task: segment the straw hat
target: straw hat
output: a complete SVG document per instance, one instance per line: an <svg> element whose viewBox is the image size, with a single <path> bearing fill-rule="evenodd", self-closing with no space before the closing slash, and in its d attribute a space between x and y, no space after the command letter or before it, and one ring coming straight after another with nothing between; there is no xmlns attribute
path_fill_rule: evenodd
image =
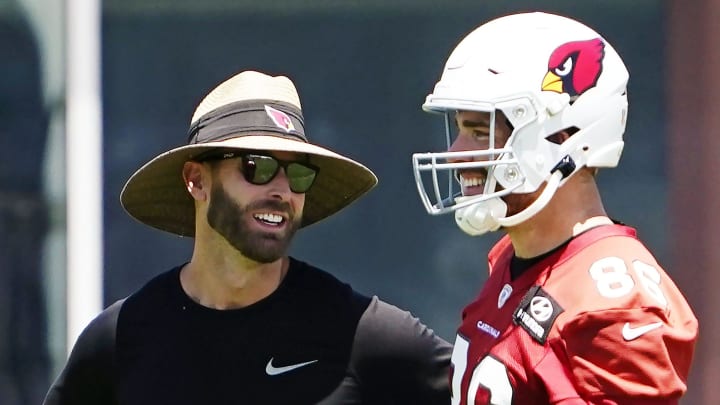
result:
<svg viewBox="0 0 720 405"><path fill-rule="evenodd" d="M263 151L287 151L309 154L311 163L320 168L312 188L306 194L302 226L307 226L328 217L356 200L376 185L377 179L373 172L361 164L322 147L309 143L305 135L304 123L298 94L291 80L283 76L270 76L254 71L244 71L220 84L205 97L196 109L191 121L188 144L163 153L152 159L133 174L126 183L121 193L121 204L132 217L152 227L183 236L195 236L195 211L194 202L187 190L181 173L185 162L211 150L237 149Z"/></svg>

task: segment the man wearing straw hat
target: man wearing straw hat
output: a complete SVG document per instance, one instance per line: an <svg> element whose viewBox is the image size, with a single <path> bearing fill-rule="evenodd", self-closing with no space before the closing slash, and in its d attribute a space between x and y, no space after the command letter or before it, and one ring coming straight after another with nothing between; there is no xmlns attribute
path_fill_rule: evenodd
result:
<svg viewBox="0 0 720 405"><path fill-rule="evenodd" d="M372 171L354 161L307 141L298 93L290 79L246 70L224 82L209 93L194 112L187 145L163 153L144 165L129 179L121 194L122 205L132 217L150 226L182 236L195 237L194 250L190 261L154 278L139 291L107 308L81 333L66 366L45 397L46 405L73 404L337 404L449 404L447 377L451 347L410 314L376 298L364 297L326 272L286 255L295 230L326 218L362 196L378 182Z"/></svg>

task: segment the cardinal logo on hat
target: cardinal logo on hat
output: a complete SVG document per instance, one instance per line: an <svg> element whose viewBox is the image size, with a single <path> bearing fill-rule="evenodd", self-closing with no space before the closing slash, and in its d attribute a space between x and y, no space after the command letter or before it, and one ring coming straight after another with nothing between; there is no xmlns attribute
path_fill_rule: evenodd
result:
<svg viewBox="0 0 720 405"><path fill-rule="evenodd" d="M284 130L288 133L295 130L295 128L289 116L285 113L270 106L265 105L265 109L267 114L272 120L276 126Z"/></svg>

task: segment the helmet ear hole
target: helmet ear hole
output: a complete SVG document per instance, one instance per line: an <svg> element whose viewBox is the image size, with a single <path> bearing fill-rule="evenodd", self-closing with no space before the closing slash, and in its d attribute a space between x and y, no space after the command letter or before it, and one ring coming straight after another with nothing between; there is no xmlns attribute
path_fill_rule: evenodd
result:
<svg viewBox="0 0 720 405"><path fill-rule="evenodd" d="M562 130L556 132L546 137L545 140L555 144L559 145L563 143L580 130L579 128L572 126L574 127L569 127Z"/></svg>
<svg viewBox="0 0 720 405"><path fill-rule="evenodd" d="M510 131L510 133L514 132L515 128L514 126L508 118L506 116L505 121L505 123L508 127Z"/></svg>

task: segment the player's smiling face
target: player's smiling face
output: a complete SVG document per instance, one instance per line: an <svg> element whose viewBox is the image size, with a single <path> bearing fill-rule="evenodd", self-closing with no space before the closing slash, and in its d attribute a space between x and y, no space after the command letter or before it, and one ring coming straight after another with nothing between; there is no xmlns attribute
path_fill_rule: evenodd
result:
<svg viewBox="0 0 720 405"><path fill-rule="evenodd" d="M291 191L284 169L280 169L276 176L268 184L258 185L249 183L243 176L241 158L235 158L214 162L212 170L212 184L207 215L209 225L245 256L253 260L264 263L272 262L285 255L294 234L300 225L305 199L305 193L295 193ZM287 152L276 152L271 155L282 160L296 160L295 154Z"/></svg>
<svg viewBox="0 0 720 405"><path fill-rule="evenodd" d="M494 138L491 145L490 126L491 114L486 112L470 111L458 111L455 116L455 123L457 134L448 151L453 152L479 150L486 150L492 148L500 148L504 146L512 131L506 122L505 116L500 111L495 115ZM475 195L483 193L487 176L487 170L483 168L476 169L465 169L457 171L457 178L461 185L463 196ZM462 159L449 159L453 162L487 159L483 157Z"/></svg>

